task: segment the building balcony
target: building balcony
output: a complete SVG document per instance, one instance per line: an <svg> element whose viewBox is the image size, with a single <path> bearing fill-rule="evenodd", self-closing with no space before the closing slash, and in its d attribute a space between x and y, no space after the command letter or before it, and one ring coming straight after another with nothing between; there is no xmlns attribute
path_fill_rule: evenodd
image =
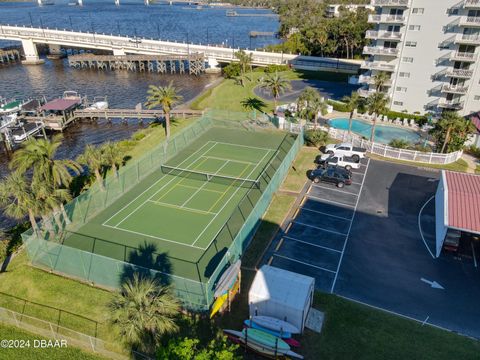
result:
<svg viewBox="0 0 480 360"><path fill-rule="evenodd" d="M397 48L386 48L378 46L366 46L362 49L364 54L375 55L394 56L396 57L399 53L399 49Z"/></svg>
<svg viewBox="0 0 480 360"><path fill-rule="evenodd" d="M450 77L466 79L470 79L473 75L473 70L465 69L456 69L450 68L452 69L448 69L445 73L445 76Z"/></svg>
<svg viewBox="0 0 480 360"><path fill-rule="evenodd" d="M394 72L396 69L396 65L385 61L365 61L361 63L361 68L371 70L375 70L389 72Z"/></svg>
<svg viewBox="0 0 480 360"><path fill-rule="evenodd" d="M385 14L381 15L372 14L368 16L368 22L377 24L381 23L392 24L404 24L406 20L406 17L402 15L389 15Z"/></svg>
<svg viewBox="0 0 480 360"><path fill-rule="evenodd" d="M474 34L458 34L455 38L455 43L461 44L474 45L480 45L480 35Z"/></svg>
<svg viewBox="0 0 480 360"><path fill-rule="evenodd" d="M463 109L464 102L457 99L448 100L444 98L442 98L438 101L437 106L441 108L456 110L460 110Z"/></svg>
<svg viewBox="0 0 480 360"><path fill-rule="evenodd" d="M359 77L359 83L366 84L375 84L375 76L361 75ZM385 81L382 86L390 86L392 85L392 81L393 80L389 79Z"/></svg>
<svg viewBox="0 0 480 360"><path fill-rule="evenodd" d="M369 39L379 40L377 39L385 40L396 41L401 41L403 37L403 33L399 32L381 31L367 30L366 34L366 38Z"/></svg>
<svg viewBox="0 0 480 360"><path fill-rule="evenodd" d="M477 58L478 57L476 53L466 52L452 52L450 55L450 60L453 61L454 61L475 62Z"/></svg>
<svg viewBox="0 0 480 360"><path fill-rule="evenodd" d="M444 84L441 89L441 92L444 93L462 94L462 95L467 93L468 91L468 86L462 85L458 85Z"/></svg>
<svg viewBox="0 0 480 360"><path fill-rule="evenodd" d="M474 9L480 9L480 0L465 0L463 4L464 9L465 8Z"/></svg>
<svg viewBox="0 0 480 360"><path fill-rule="evenodd" d="M410 3L410 0L371 0L371 6L387 7L391 6L392 7L409 7Z"/></svg>
<svg viewBox="0 0 480 360"><path fill-rule="evenodd" d="M480 17L474 16L476 17L470 16L463 16L461 17L460 18L459 25L465 27L480 27Z"/></svg>
<svg viewBox="0 0 480 360"><path fill-rule="evenodd" d="M376 93L376 90L372 89L358 89L357 92L359 95L360 96L366 98L375 93Z"/></svg>

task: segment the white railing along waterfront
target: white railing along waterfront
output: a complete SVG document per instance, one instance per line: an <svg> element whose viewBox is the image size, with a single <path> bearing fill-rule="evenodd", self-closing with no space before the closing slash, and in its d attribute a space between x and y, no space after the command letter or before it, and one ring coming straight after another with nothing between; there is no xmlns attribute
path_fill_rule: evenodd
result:
<svg viewBox="0 0 480 360"><path fill-rule="evenodd" d="M344 142L351 142L354 146L358 146L366 149L369 153L388 158L419 163L438 164L447 164L452 163L460 159L464 151L458 151L446 154L430 152L425 152L413 150L395 148L384 144L369 141L356 134L348 134L348 131L338 129L331 127L322 126L311 124L307 124L303 125L286 121L279 128L295 133L300 133L303 127L305 130L312 129L316 129L328 132L329 136L337 140Z"/></svg>

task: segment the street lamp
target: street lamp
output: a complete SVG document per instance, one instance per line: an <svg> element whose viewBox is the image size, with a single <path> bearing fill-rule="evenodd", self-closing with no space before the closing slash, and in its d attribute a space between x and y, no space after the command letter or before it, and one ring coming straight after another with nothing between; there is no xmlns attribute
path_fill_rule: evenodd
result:
<svg viewBox="0 0 480 360"><path fill-rule="evenodd" d="M33 28L33 21L32 16L30 12L28 12L28 13L30 20L31 27Z"/></svg>

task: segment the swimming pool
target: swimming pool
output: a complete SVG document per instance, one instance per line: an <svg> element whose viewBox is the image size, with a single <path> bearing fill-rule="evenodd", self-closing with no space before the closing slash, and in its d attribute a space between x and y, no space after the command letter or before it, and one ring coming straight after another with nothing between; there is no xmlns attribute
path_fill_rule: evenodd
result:
<svg viewBox="0 0 480 360"><path fill-rule="evenodd" d="M402 139L414 144L419 141L421 137L417 132L410 130L392 126L380 125L378 121L375 130L375 142L387 144L394 139ZM352 132L360 135L368 139L370 138L372 125L370 123L356 119L352 119ZM348 130L349 124L349 118L336 118L328 121L329 125L336 129Z"/></svg>

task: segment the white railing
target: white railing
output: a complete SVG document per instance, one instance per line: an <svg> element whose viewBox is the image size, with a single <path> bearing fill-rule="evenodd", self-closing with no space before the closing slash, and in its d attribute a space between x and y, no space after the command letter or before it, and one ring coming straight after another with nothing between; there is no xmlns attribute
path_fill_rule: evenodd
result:
<svg viewBox="0 0 480 360"><path fill-rule="evenodd" d="M401 32L383 31L367 30L366 34L366 38L371 39L386 39L397 40L401 40L403 35Z"/></svg>
<svg viewBox="0 0 480 360"><path fill-rule="evenodd" d="M389 48L377 46L365 46L363 49L363 53L365 54L380 55L388 55L395 56L399 53L399 49L395 48Z"/></svg>
<svg viewBox="0 0 480 360"><path fill-rule="evenodd" d="M453 77L469 78L473 76L473 70L465 69L448 69L445 74L448 76Z"/></svg>
<svg viewBox="0 0 480 360"><path fill-rule="evenodd" d="M410 2L410 0L371 0L371 5L376 6L409 6Z"/></svg>
<svg viewBox="0 0 480 360"><path fill-rule="evenodd" d="M469 7L476 7L474 8L480 7L480 0L465 0L464 3L464 7L468 8Z"/></svg>
<svg viewBox="0 0 480 360"><path fill-rule="evenodd" d="M368 22L371 23L404 23L406 19L406 17L402 15L369 15L368 18Z"/></svg>
<svg viewBox="0 0 480 360"><path fill-rule="evenodd" d="M343 142L351 142L354 146L358 146L366 149L369 153L388 158L419 163L438 164L447 164L455 162L461 158L463 151L458 151L451 153L445 154L430 152L423 152L414 150L400 149L379 143L373 143L356 134L348 134L348 131L338 129L331 127L321 126L313 124L307 124L303 126L305 130L314 129L322 130L328 132L330 137ZM296 133L301 133L302 129L302 125L298 124L293 124L288 122L284 122L281 129Z"/></svg>
<svg viewBox="0 0 480 360"><path fill-rule="evenodd" d="M365 61L361 63L361 68L373 70L387 71L391 71L391 72L395 71L396 67L396 65L385 62L379 61Z"/></svg>
<svg viewBox="0 0 480 360"><path fill-rule="evenodd" d="M129 53L154 54L168 54L187 55L193 53L203 53L207 58L211 57L223 61L232 61L236 60L235 53L239 48L229 48L213 45L203 45L182 43L149 39L142 38L140 42L132 41L132 38L125 36L119 36L100 34L86 32L77 32L65 30L0 25L0 39L17 40L31 40L36 43L51 43L89 48L112 50L122 50ZM298 57L298 55L260 51L249 51L252 55L253 64L259 65L280 64L286 64L290 61Z"/></svg>
<svg viewBox="0 0 480 360"><path fill-rule="evenodd" d="M480 26L480 17L474 16L463 16L461 17L460 18L460 25L473 26Z"/></svg>
<svg viewBox="0 0 480 360"><path fill-rule="evenodd" d="M450 57L453 60L473 61L475 61L477 57L477 55L476 53L466 52L453 52Z"/></svg>
<svg viewBox="0 0 480 360"><path fill-rule="evenodd" d="M441 91L444 92L448 93L465 94L468 92L468 86L453 85L449 84L444 84L442 87Z"/></svg>
<svg viewBox="0 0 480 360"><path fill-rule="evenodd" d="M455 40L455 41L460 43L479 44L480 42L480 35L476 34L457 34Z"/></svg>

